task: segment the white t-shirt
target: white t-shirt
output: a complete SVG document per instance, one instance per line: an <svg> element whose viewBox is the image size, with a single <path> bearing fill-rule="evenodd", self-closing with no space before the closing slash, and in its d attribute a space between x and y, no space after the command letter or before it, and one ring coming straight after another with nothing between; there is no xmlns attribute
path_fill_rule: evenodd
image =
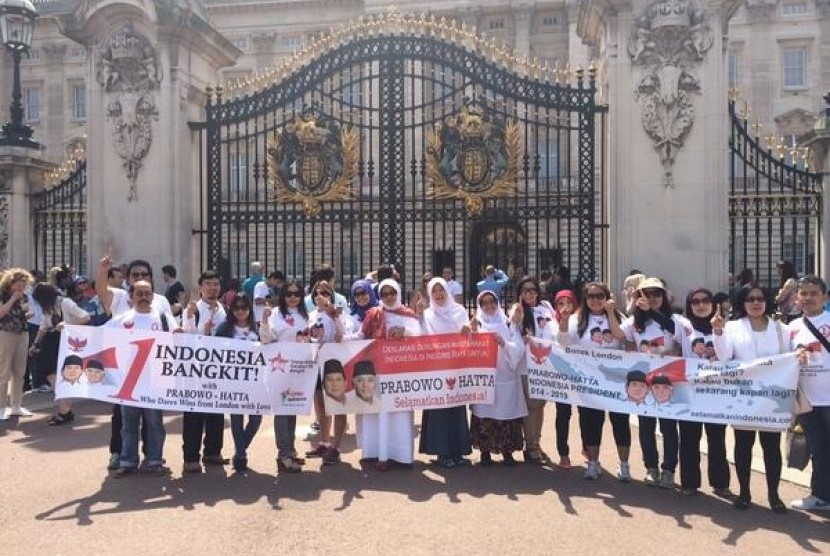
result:
<svg viewBox="0 0 830 556"><path fill-rule="evenodd" d="M256 301L260 299L264 300L270 296L270 288L265 280L259 282L254 286L253 295L254 302L253 305L253 311L255 320L259 323L261 321L263 312L265 305L257 305Z"/></svg>
<svg viewBox="0 0 830 556"><path fill-rule="evenodd" d="M199 313L198 324L197 324L195 316L189 317L187 308L185 308L182 314L182 325L186 333L205 334L205 328L208 323L212 322L210 334L214 334L216 330L226 319L226 313L222 304L217 301L213 309L205 300L199 299L196 304Z"/></svg>
<svg viewBox="0 0 830 556"><path fill-rule="evenodd" d="M675 330L673 334L667 330L663 330L657 322L652 319L648 320L643 331L639 333L634 326L634 317L628 317L621 324L622 330L625 334L627 341L635 344L637 350L641 352L674 355L680 352L680 346L687 331L692 328L684 317L675 314L671 316L675 324Z"/></svg>
<svg viewBox="0 0 830 556"><path fill-rule="evenodd" d="M61 311L63 315L63 322L70 325L79 324L88 324L90 316L89 313L80 307L71 299L64 297L61 302Z"/></svg>
<svg viewBox="0 0 830 556"><path fill-rule="evenodd" d="M606 314L598 315L591 314L588 318L588 324L581 338L578 334L578 328L579 316L576 314L569 316L568 327L568 332L571 342L587 347L591 347L611 349L621 349L621 342L612 335L608 318Z"/></svg>
<svg viewBox="0 0 830 556"><path fill-rule="evenodd" d="M461 284L457 281L453 279L447 282L449 293L455 298L459 296L463 296L463 288Z"/></svg>
<svg viewBox="0 0 830 556"><path fill-rule="evenodd" d="M117 317L131 308L131 304L128 291L121 289L109 287L109 290L112 295L112 302L109 310L113 317ZM154 292L153 300L151 304L152 308L159 312L172 313L170 305L167 299L162 295Z"/></svg>
<svg viewBox="0 0 830 556"><path fill-rule="evenodd" d="M150 313L138 313L133 309L129 309L106 323L105 327L112 328L161 331L165 328L162 326L160 312L152 307ZM168 311L166 315L168 330L169 332L176 328L176 321L172 314Z"/></svg>
<svg viewBox="0 0 830 556"><path fill-rule="evenodd" d="M820 342L804 324L803 319L808 317L802 317L791 322L789 328L793 348L796 349L800 346L806 347L809 353L807 366L801 368L799 382L808 400L816 407L830 406L830 355ZM830 339L830 312L825 311L820 315L808 318L814 327L826 338Z"/></svg>
<svg viewBox="0 0 830 556"><path fill-rule="evenodd" d="M233 337L234 339L250 341L254 342L259 340L258 334L247 326L243 327L238 326L234 326L234 332Z"/></svg>
<svg viewBox="0 0 830 556"><path fill-rule="evenodd" d="M696 329L692 328L691 333L684 337L682 345L682 354L684 358L699 359L706 359L712 361L717 359L714 343L713 334L706 334Z"/></svg>

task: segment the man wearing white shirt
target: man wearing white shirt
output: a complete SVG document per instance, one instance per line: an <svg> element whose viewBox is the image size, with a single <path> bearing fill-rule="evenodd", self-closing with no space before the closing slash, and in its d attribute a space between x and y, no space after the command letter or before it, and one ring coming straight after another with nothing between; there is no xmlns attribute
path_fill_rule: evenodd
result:
<svg viewBox="0 0 830 556"><path fill-rule="evenodd" d="M267 279L258 283L254 286L253 301L253 309L256 322L261 322L263 311L269 299L275 304L280 290L283 286L285 282L285 276L281 271L277 270L270 273Z"/></svg>
<svg viewBox="0 0 830 556"><path fill-rule="evenodd" d="M449 292L457 303L463 304L463 288L461 284L455 280L454 268L447 266L442 269L442 276L447 283Z"/></svg>
<svg viewBox="0 0 830 556"><path fill-rule="evenodd" d="M113 271L112 261L110 255L105 255L99 262L95 284L95 291L103 308L115 319L130 310L132 306L129 291L111 286L109 279L116 275ZM119 456L122 446L121 432L122 428L122 421L121 406L114 404L111 422L110 456L108 469L113 470L119 467ZM126 279L129 288L133 283L140 281L148 281L152 286L153 275L150 263L141 259L132 260L126 267ZM153 292L151 303L151 308L159 314L173 314L166 297ZM142 426L142 435L146 456L146 427Z"/></svg>
<svg viewBox="0 0 830 556"><path fill-rule="evenodd" d="M193 412L185 412L183 416L182 434L183 438L184 473L200 473L202 469L199 459L202 444L204 440L204 451L201 462L207 465L223 465L230 462L221 455L224 431L224 415L220 414ZM211 335L226 320L226 313L219 300L221 285L219 274L215 271L209 270L202 273L198 280L200 293L200 300L190 301L183 314L182 325L186 333L206 335Z"/></svg>

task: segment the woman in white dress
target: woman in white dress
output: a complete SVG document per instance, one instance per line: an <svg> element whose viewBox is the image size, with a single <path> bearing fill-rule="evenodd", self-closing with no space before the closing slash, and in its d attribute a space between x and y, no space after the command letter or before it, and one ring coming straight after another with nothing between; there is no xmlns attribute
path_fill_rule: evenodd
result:
<svg viewBox="0 0 830 556"><path fill-rule="evenodd" d="M519 361L525 354L525 347L520 334L509 326L509 322L494 293L486 290L478 295L476 317L470 321L473 332L494 334L499 345L495 383L495 397L493 405L473 404L471 408L472 414L470 427L473 446L481 450L481 465L487 467L492 465L491 452L501 453L505 466L511 467L516 464L511 452L523 450L523 419L527 414L527 405L524 397L521 380L517 370Z"/></svg>
<svg viewBox="0 0 830 556"><path fill-rule="evenodd" d="M410 466L413 461L413 410L391 412L382 412L375 414L360 414L356 416L357 439L364 461L376 461L376 468L380 471L387 471L391 462ZM357 338L374 339L399 339L421 335L421 327L419 319L415 312L403 305L400 285L394 279L386 279L379 284L378 289L381 304L367 311Z"/></svg>

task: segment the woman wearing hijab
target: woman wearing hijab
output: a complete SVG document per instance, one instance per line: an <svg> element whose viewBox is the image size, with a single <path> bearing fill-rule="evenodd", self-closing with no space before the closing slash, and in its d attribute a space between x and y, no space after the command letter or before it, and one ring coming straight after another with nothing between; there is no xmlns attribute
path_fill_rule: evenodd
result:
<svg viewBox="0 0 830 556"><path fill-rule="evenodd" d="M540 287L533 277L524 277L518 282L517 289L520 301L514 305L511 314L511 324L524 339L524 343L528 342L530 337L551 340L555 340L556 330L553 323L555 316L552 306L540 298ZM523 388L528 408L528 414L524 421L525 448L524 457L525 462L536 465L541 465L550 458L541 450L540 443L543 423L545 400L530 398L527 377L527 364L525 358L521 358L518 369L522 379Z"/></svg>
<svg viewBox="0 0 830 556"><path fill-rule="evenodd" d="M374 307L378 307L378 300L372 287L372 283L368 280L362 279L354 282L351 287L350 314L353 321L359 325L363 322L368 311Z"/></svg>
<svg viewBox="0 0 830 556"><path fill-rule="evenodd" d="M438 456L438 464L448 469L468 462L463 456L471 454L472 448L465 406L458 406L450 408L423 410L422 419L419 453ZM469 318L466 309L456 302L450 294L446 280L437 276L428 283L429 307L424 312L423 319L425 335L470 333Z"/></svg>
<svg viewBox="0 0 830 556"><path fill-rule="evenodd" d="M730 470L726 455L726 425L721 424L679 420L680 449L680 466L681 492L686 495L694 495L701 486L700 455L700 440L705 427L708 449L707 457L708 467L708 480L716 495L723 498L731 498L732 494L729 488L730 480ZM684 358L716 360L713 341L711 320L715 314L713 293L705 288L696 288L689 292L686 299L685 314L692 327L691 334L687 335L682 344Z"/></svg>
<svg viewBox="0 0 830 556"><path fill-rule="evenodd" d="M505 466L515 466L515 461L511 452L523 450L523 434L522 427L523 419L527 414L527 406L523 394L521 381L517 371L519 360L525 355L525 348L520 335L510 328L509 323L494 293L486 290L478 295L476 317L470 321L473 332L494 334L499 345L495 383L495 399L492 405L475 404L471 406L472 414L470 427L473 446L481 450L481 465L487 467L492 465L491 452L501 453Z"/></svg>
<svg viewBox="0 0 830 556"><path fill-rule="evenodd" d="M389 461L410 466L413 460L413 411L403 411L360 414L356 415L357 441L362 453L362 460L376 460L376 468L381 472L389 469ZM361 330L355 337L362 339L400 339L421 335L421 325L415 312L403 305L400 285L394 279L386 279L379 284L378 288L381 304L367 311L362 322Z"/></svg>

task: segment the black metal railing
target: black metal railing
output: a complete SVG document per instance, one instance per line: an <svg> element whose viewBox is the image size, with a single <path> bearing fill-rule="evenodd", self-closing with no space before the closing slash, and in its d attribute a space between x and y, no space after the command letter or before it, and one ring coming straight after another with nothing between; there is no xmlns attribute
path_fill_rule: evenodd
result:
<svg viewBox="0 0 830 556"><path fill-rule="evenodd" d="M36 269L45 271L54 266L67 265L73 268L77 273L87 274L86 238L87 224L87 183L86 160L82 159L73 163L75 167L64 179L35 196L33 200L35 243L34 257Z"/></svg>

